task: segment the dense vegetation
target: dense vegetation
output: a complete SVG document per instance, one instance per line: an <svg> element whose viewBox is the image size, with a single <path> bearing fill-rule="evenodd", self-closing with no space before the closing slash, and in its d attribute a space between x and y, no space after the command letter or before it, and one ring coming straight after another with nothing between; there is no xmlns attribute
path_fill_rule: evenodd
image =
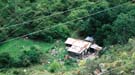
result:
<svg viewBox="0 0 135 75"><path fill-rule="evenodd" d="M43 57L43 54L39 49L35 47L31 47L30 50L26 51L28 50L22 52L21 54L20 52L20 56L17 56L19 57L15 59L11 57L9 53L5 52L6 53L1 53L0 56L0 68L4 68L17 67L26 67L31 65L35 63L41 63L41 60L44 56L45 58L45 54Z"/></svg>
<svg viewBox="0 0 135 75"><path fill-rule="evenodd" d="M77 32L79 36L84 37L88 35L94 36L99 44L103 45L110 44L114 44L118 43L123 44L127 42L129 38L134 36L135 34L134 24L135 14L135 5L129 0L116 0L118 1L110 0L102 0L98 1L90 0L72 0L74 1L66 0L50 0L52 1L44 0L11 0L13 1L7 0L1 0L0 3L1 8L0 11L1 12L0 17L0 21L1 31L0 35L1 41L14 37L20 36L25 34L43 29L48 28L52 26L60 24L61 25L47 30L45 30L36 34L31 35L27 36L32 39L42 40L47 41L52 41L55 39L63 39L67 37L72 36L70 32L75 31ZM98 12L98 11L102 11L118 5L123 3L126 3L124 4L113 9L112 9L93 15L91 14ZM80 17L83 18L78 20L74 20L80 18ZM66 23L64 23L68 21L70 21L71 22ZM128 34L127 33L129 34L125 36L124 34ZM92 16L88 16L88 15L92 15ZM14 25L15 23L15 26L11 26ZM70 10L69 11L65 11L68 10ZM71 10L68 9L73 9ZM59 13L62 12L64 13ZM113 36L115 37L110 37Z"/></svg>
<svg viewBox="0 0 135 75"><path fill-rule="evenodd" d="M130 39L128 43L123 46L124 45L116 45L112 46L108 49L106 50L108 51L105 51L104 55L101 56L100 59L97 59L93 61L88 61L86 65L84 66L86 66L85 69L81 69L83 70L82 75L92 74L96 69L106 70L105 71L102 75L134 75L135 73L135 64L134 66L135 60L134 61L135 53L135 49L134 44L135 46L135 41L134 39Z"/></svg>
<svg viewBox="0 0 135 75"><path fill-rule="evenodd" d="M22 69L29 67L29 68L35 65L42 64L43 67L39 70L43 70L45 69L49 72L55 73L60 71L63 73L66 71L71 71L74 69L76 72L76 67L82 70L77 73L73 73L73 75L80 74L86 75L91 73L98 68L100 63L109 64L109 66L104 68L106 68L108 72L109 70L109 74L118 75L122 71L123 75L131 74L131 71L134 70L134 65L120 67L128 63L134 64L134 60L135 55L134 48L134 40L130 40L130 42L128 42L130 38L135 38L135 3L131 0L0 0L0 74L9 73L15 75L25 75L24 70L22 73ZM99 45L106 46L108 49L100 53L100 58L93 61L86 62L86 66L80 67L76 60L77 59L65 58L67 54L63 41L68 37L85 38L83 37L90 36L94 37L96 41ZM115 67L121 68L118 70L110 71ZM17 68L21 70L9 71L13 68ZM21 38L12 40L12 39L17 37L21 35ZM110 66L114 63L116 63L116 66ZM5 41L11 39L11 41L5 42ZM127 55L133 55L131 57ZM70 75L72 72L69 74L66 75Z"/></svg>
<svg viewBox="0 0 135 75"><path fill-rule="evenodd" d="M43 51L46 55L45 58L42 58L42 61L38 64L42 63L42 65L36 65L37 63L36 64L32 62L31 64L31 62L27 62L21 59L24 63L23 64L25 65L22 65L16 64L13 66L14 63L10 66L9 66L11 63L9 65L5 65L9 63L4 63L4 64L6 68L0 69L0 75L16 75L17 72L19 75L23 74L24 75L38 75L36 74L42 75L46 74L51 75L71 75L86 75L92 73L97 69L104 69L106 70L104 74L102 75L111 75L109 74L119 75L123 74L124 75L133 75L133 73L135 69L135 64L134 66L135 60L134 61L135 55L135 46L134 48L135 43L135 39L130 39L127 44L123 45L115 45L109 46L111 47L105 50L106 51L101 52L101 56L97 59L93 60L83 61L83 60L77 63L73 60L75 59L65 60L62 64L59 59L63 59L63 55L61 55L65 53L60 50L62 50L64 49L60 49L59 48L60 52L61 53L55 56L52 56L51 53L46 53L45 53L48 49L44 50L46 51L42 50L42 53ZM1 52L0 59L1 57L0 62L2 58L4 58L8 59L8 62L13 62L18 63L16 62L17 61L12 59L16 59L14 58L19 57L23 54L23 58L24 57L27 56L32 58L36 58L32 56L35 52L32 52L32 55L25 54L25 56L24 55L24 53L18 53L17 51L16 51L19 55L14 56L10 56L13 55L12 53L8 54L2 54ZM24 47L28 48L26 49L32 48L29 50L20 50L23 51L28 51L28 53L32 51L33 51L33 47L37 49L39 49L36 53L37 54L39 53L40 49L42 49L44 49L43 48L40 43L40 48L37 46L29 46L25 45ZM9 44L8 50L12 44L13 43L9 43ZM28 67L26 67L26 63L27 63L28 63ZM23 42L23 40L16 41L20 42L19 41ZM32 60L30 58L30 60L26 58L28 61ZM101 67L103 66L100 64L104 64L105 66ZM48 72L52 72L53 74L48 73ZM48 65L48 61L50 62ZM19 46L18 50L20 48ZM25 69L26 71L26 72L24 71ZM25 42L27 43L26 40ZM48 44L43 44L46 45ZM22 64L22 62L20 63L21 64ZM20 67L23 66L25 67ZM43 71L46 70L48 71ZM20 66L17 66L18 65ZM7 69L8 68L10 69Z"/></svg>

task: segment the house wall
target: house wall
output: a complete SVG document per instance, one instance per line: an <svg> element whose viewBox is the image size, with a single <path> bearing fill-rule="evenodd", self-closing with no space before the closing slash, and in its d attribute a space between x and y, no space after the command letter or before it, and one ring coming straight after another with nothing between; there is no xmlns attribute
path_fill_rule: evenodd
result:
<svg viewBox="0 0 135 75"><path fill-rule="evenodd" d="M87 53L88 55L88 50L87 49L85 50L80 54L77 54L72 52L68 52L68 54L72 57L82 59Z"/></svg>
<svg viewBox="0 0 135 75"><path fill-rule="evenodd" d="M97 55L98 55L98 51L95 50L91 48L85 50L80 54L75 53L73 52L69 52L68 50L68 54L72 57L79 59L81 59L85 57L90 54L94 54L93 53Z"/></svg>

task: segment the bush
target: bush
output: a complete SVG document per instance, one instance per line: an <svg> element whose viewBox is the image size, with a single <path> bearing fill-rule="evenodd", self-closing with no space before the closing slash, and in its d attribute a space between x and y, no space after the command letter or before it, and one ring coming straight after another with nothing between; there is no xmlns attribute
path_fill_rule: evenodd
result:
<svg viewBox="0 0 135 75"><path fill-rule="evenodd" d="M99 69L99 62L94 60L91 61L90 59L89 61L87 61L86 65L84 66L86 66L84 70L82 71L83 75L89 75L87 74L93 75L93 72L97 69Z"/></svg>
<svg viewBox="0 0 135 75"><path fill-rule="evenodd" d="M4 68L15 67L27 67L33 64L37 64L43 62L45 62L46 58L46 57L42 52L38 46L33 46L29 49L31 50L25 50L21 53L19 57L15 59L10 56L10 54L5 52L6 53L1 53L0 56L0 68Z"/></svg>
<svg viewBox="0 0 135 75"><path fill-rule="evenodd" d="M50 72L54 73L55 72L59 71L60 70L62 66L61 65L58 61L53 61L49 66L49 68L48 68Z"/></svg>
<svg viewBox="0 0 135 75"><path fill-rule="evenodd" d="M40 48L36 46L33 46L29 49L31 50L27 50L23 51L22 55L19 57L21 65L25 67L32 65L30 64L35 64L40 63L41 60L39 59L41 59L43 54L40 50Z"/></svg>
<svg viewBox="0 0 135 75"><path fill-rule="evenodd" d="M11 67L11 66L13 62L13 58L9 55L11 54L4 52L6 53L1 53L0 56L0 68L6 68Z"/></svg>
<svg viewBox="0 0 135 75"><path fill-rule="evenodd" d="M24 53L24 54L20 56L20 62L17 63L21 63L19 64L23 67L27 67L31 65L31 62L29 56Z"/></svg>
<svg viewBox="0 0 135 75"><path fill-rule="evenodd" d="M12 74L17 75L26 75L26 73L22 71L18 70L12 72L14 73Z"/></svg>
<svg viewBox="0 0 135 75"><path fill-rule="evenodd" d="M72 58L65 60L65 65L74 66L74 63L77 63L77 60L75 58Z"/></svg>

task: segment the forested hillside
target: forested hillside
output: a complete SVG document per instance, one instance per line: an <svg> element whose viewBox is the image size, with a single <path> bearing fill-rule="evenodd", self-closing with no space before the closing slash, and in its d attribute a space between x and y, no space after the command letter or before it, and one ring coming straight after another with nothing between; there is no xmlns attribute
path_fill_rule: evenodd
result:
<svg viewBox="0 0 135 75"><path fill-rule="evenodd" d="M52 1L44 0L1 0L0 5L1 6L0 13L1 11L0 18L1 32L0 36L1 40L2 41L15 37L19 36L44 29L47 29L35 34L27 36L32 39L47 41L52 41L55 39L63 39L68 37L71 36L72 32L76 31L80 37L84 37L88 35L94 36L99 44L114 44L118 43L123 44L127 42L127 40L135 34L134 24L135 6L131 1L129 3L128 0L116 0L118 1L112 0L101 0L97 1L91 0L51 0ZM46 28L60 24L61 25L56 27L49 29ZM116 6L115 8L108 10L107 11L106 9ZM96 13L104 10L106 10L106 11L100 13ZM119 6L116 5L122 4L122 3L126 3L124 4ZM68 21L70 22L66 23L64 23ZM125 37L124 33L125 34L127 35ZM82 19L77 19L80 18ZM110 37L113 36L115 37Z"/></svg>
<svg viewBox="0 0 135 75"><path fill-rule="evenodd" d="M38 70L43 71L43 74L49 72L60 75L59 73L61 70L63 74L65 73L70 74L68 72L76 71L73 75L77 74L83 75L87 75L93 72L97 67L96 65L92 70L93 64L108 63L113 63L115 62L120 63L118 66L124 65L128 63L132 63L126 68L121 68L123 75L130 75L132 70L134 70L133 65L134 60L133 59L135 54L134 51L134 47L135 27L135 0L0 0L0 75L25 75L26 71L21 71L27 68L28 70L28 75L35 75L32 72L36 75L41 75L34 72ZM77 63L76 59L65 60L65 55L67 55L65 48L64 41L69 37L77 38L82 39L88 36L93 36L97 44L104 47L104 50L100 54L99 58L91 62L86 63L85 66L80 67ZM110 71L112 68L112 66L109 66L109 73L104 75L121 75L119 70L114 70L114 72ZM35 68L33 72L32 67L37 66L40 68ZM130 56L128 56L132 54L132 58L126 58ZM57 50L56 52L53 52L53 48ZM133 39L130 42L129 39ZM63 61L60 63L57 61Z"/></svg>

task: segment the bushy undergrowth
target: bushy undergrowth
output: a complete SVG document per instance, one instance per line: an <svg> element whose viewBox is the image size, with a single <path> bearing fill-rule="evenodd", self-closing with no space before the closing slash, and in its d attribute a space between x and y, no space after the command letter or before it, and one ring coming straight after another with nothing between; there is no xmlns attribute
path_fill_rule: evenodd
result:
<svg viewBox="0 0 135 75"><path fill-rule="evenodd" d="M9 53L1 53L0 56L0 68L4 68L17 67L27 67L31 65L41 63L41 59L45 56L44 55L41 50L37 47L36 46L32 46L29 50L23 50L21 54L20 52L20 56L19 56L15 59L12 57L11 57Z"/></svg>
<svg viewBox="0 0 135 75"><path fill-rule="evenodd" d="M109 46L111 47L105 50L107 51L104 51L104 53L100 58L93 61L89 61L86 65L82 75L86 75L91 74L95 71L96 71L96 69L104 71L102 70L107 70L102 74L105 75L134 75L135 65L134 66L135 62L135 59L134 61L135 55L135 49L134 44L135 46L135 41L134 39L130 39L128 43L124 45L117 45Z"/></svg>
<svg viewBox="0 0 135 75"><path fill-rule="evenodd" d="M10 53L8 53L4 52L6 53L1 53L0 56L0 68L6 68L11 67L12 64L14 60L13 59L9 54Z"/></svg>
<svg viewBox="0 0 135 75"><path fill-rule="evenodd" d="M21 35L27 34L36 31L38 31L45 30L41 32L38 32L38 34L33 34L29 36L28 37L28 38L45 41L47 42L54 41L54 39L64 39L72 35L72 31L79 33L80 37L84 37L90 35L94 36L96 40L98 43L103 45L110 44L116 44L118 43L123 44L127 43L128 39L134 36L135 32L135 4L131 2L128 2L132 0L50 0L17 0L19 1L14 0L10 1L6 0L0 0L0 8L1 13L0 18L0 29L1 27L0 34L0 41L3 41L12 37L17 37ZM62 13L59 13L69 9L76 9L71 11L66 12ZM112 8L114 6L120 5L118 4L122 4L122 5L115 8ZM113 9L111 10L103 11L104 10L109 9ZM16 25L16 26L10 27L10 25ZM90 15L94 13L97 13L91 16L88 15ZM102 11L104 12L98 13L96 12ZM22 25L17 25L16 24L20 23ZM88 17L83 18L84 16L88 16ZM48 18L44 16L49 16ZM36 19L41 19L39 20L34 20ZM121 3L125 3L124 5ZM68 20L68 23L64 23L67 22ZM41 18L43 17L45 17L45 18ZM82 8L77 8L80 7ZM51 14L56 14L54 15ZM49 15L53 15L51 16L50 16ZM81 19L76 19L79 18ZM9 28L4 28L7 27Z"/></svg>
<svg viewBox="0 0 135 75"><path fill-rule="evenodd" d="M53 73L56 72L57 72L62 69L62 65L57 61L54 61L49 65L48 70Z"/></svg>

